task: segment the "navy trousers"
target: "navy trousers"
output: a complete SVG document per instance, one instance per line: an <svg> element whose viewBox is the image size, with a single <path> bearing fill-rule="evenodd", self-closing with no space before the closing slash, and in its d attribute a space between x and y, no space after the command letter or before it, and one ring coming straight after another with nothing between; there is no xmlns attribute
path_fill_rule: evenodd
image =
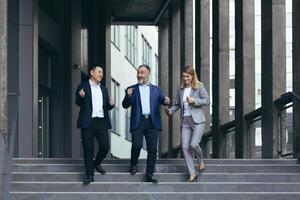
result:
<svg viewBox="0 0 300 200"><path fill-rule="evenodd" d="M140 156L140 152L143 144L143 136L144 136L146 140L147 150L147 164L146 175L151 176L152 176L155 170L155 165L157 157L157 146L158 134L158 130L152 125L151 118L145 118L143 117L140 124L138 128L133 130L132 133L132 138L131 159L131 165L137 165L139 156Z"/></svg>

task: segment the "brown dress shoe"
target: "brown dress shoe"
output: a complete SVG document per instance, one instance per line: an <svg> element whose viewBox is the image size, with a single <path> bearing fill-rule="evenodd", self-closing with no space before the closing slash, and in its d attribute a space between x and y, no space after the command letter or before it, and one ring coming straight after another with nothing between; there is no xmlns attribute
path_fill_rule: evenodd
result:
<svg viewBox="0 0 300 200"><path fill-rule="evenodd" d="M205 168L205 167L204 163L199 163L201 164L198 164L197 168L199 171L203 171Z"/></svg>

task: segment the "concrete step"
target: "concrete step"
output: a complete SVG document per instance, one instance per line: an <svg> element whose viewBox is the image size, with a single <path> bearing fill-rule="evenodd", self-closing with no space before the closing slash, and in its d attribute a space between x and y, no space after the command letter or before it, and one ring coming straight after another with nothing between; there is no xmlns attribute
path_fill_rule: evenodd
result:
<svg viewBox="0 0 300 200"><path fill-rule="evenodd" d="M203 161L207 164L283 164L299 164L298 160L296 159L206 159ZM43 159L37 158L14 158L13 161L14 164L82 164L83 160L82 159L60 158L47 158ZM156 163L159 164L185 164L185 161L182 159L158 159ZM129 164L131 160L127 159L106 159L102 162L105 164ZM147 160L143 159L139 159L139 164L145 164ZM196 164L196 159L195 162Z"/></svg>
<svg viewBox="0 0 300 200"><path fill-rule="evenodd" d="M27 191L34 192L133 192L131 193L140 192L191 192L195 191L200 192L299 192L300 183L280 182L275 183L267 182L262 183L252 182L242 183L244 182L207 182L203 183L199 182L189 183L163 182L156 184L141 182L94 182L88 185L83 185L82 182L11 182L11 192L23 192Z"/></svg>
<svg viewBox="0 0 300 200"><path fill-rule="evenodd" d="M299 164L287 164L283 165L277 164L207 164L206 168L204 173L300 173L300 169ZM84 168L83 164L12 164L12 171L17 172L83 172ZM185 164L156 164L156 168L155 172L160 173L186 173L187 169ZM129 164L102 164L103 168L108 172L128 172ZM138 172L145 172L146 164L138 164Z"/></svg>
<svg viewBox="0 0 300 200"><path fill-rule="evenodd" d="M130 159L105 159L102 166L108 172L104 175L95 172L95 181L89 185L83 185L82 180L85 171L82 159L21 159L13 159L12 171L10 199L17 200L53 199L58 200L70 199L75 200L83 199L88 200L111 199L146 200L158 199L162 200L230 200L300 200L300 165L296 159L244 159L240 160L236 159L209 159L205 160L206 168L204 172L199 175L197 182L190 183L186 182L188 176L187 168L183 159L158 159L156 166L156 171L155 176L161 181L157 184L148 183L144 182L146 165L146 159L140 159L138 167L138 172L135 176L128 174Z"/></svg>
<svg viewBox="0 0 300 200"><path fill-rule="evenodd" d="M281 174L277 173L219 173L207 173L205 172L198 177L198 182L300 182L300 173L285 173ZM56 181L65 182L77 182L82 180L84 176L84 173L78 172L61 172L63 173L55 172L14 172L12 175L12 181L31 182L58 182ZM96 182L143 182L145 177L144 173L138 173L134 176L127 173L108 173L104 175L98 174L100 173L96 173L94 178ZM185 173L155 173L155 177L156 177L162 182L185 182L189 176Z"/></svg>
<svg viewBox="0 0 300 200"><path fill-rule="evenodd" d="M9 195L11 200L55 200L83 200L81 199L90 200L149 200L153 200L157 199L162 200L220 200L299 200L300 192L293 193L279 192L239 192L179 192L138 192L134 193L118 192L57 192L47 192L43 193L39 192L13 192Z"/></svg>

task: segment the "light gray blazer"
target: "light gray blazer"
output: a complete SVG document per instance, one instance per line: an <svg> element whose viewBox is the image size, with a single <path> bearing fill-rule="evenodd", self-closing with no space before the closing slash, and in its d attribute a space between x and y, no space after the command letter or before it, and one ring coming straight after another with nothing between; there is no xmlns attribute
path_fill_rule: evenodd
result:
<svg viewBox="0 0 300 200"><path fill-rule="evenodd" d="M194 123L201 123L206 121L202 106L207 106L210 104L210 100L206 90L203 84L201 84L199 88L195 90L196 89L191 89L190 95L193 99L194 97L195 102L194 104L190 104L191 114ZM170 114L172 114L176 112L180 107L180 113L181 119L182 121L183 111L183 98L184 88L181 88L177 91L176 98L173 103L172 108L171 106L168 110Z"/></svg>

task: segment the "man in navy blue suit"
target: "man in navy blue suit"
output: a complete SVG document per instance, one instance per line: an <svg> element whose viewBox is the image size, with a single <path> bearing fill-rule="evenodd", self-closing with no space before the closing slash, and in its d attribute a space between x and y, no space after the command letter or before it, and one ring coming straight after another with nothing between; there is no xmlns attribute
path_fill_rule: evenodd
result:
<svg viewBox="0 0 300 200"><path fill-rule="evenodd" d="M111 124L108 112L110 110L114 107L114 99L109 99L108 90L104 85L100 83L103 78L103 68L97 65L96 66L92 66L89 70L90 79L88 81L84 82L78 86L75 94L76 98L76 104L80 106L80 110L77 123L77 127L81 129L81 136L83 148L84 160L86 172L86 176L83 181L84 185L94 181L94 169L100 173L105 175L105 170L101 167L101 163L108 153L109 147L108 129L111 129ZM99 144L99 151L94 161L93 162L94 144L94 136Z"/></svg>
<svg viewBox="0 0 300 200"><path fill-rule="evenodd" d="M157 155L157 149L158 131L162 129L159 105L169 105L170 101L169 97L165 96L159 87L149 83L150 67L146 65L142 65L138 67L137 73L137 77L138 83L127 88L126 93L124 99L122 103L123 108L127 108L131 106L131 111L130 130L132 134L131 162L131 164L129 171L133 176L137 171L137 166L138 160L142 146L143 140L143 136L145 136L147 148L147 161L146 178L146 182L150 182L157 183L158 181L153 175L155 168L156 159Z"/></svg>

